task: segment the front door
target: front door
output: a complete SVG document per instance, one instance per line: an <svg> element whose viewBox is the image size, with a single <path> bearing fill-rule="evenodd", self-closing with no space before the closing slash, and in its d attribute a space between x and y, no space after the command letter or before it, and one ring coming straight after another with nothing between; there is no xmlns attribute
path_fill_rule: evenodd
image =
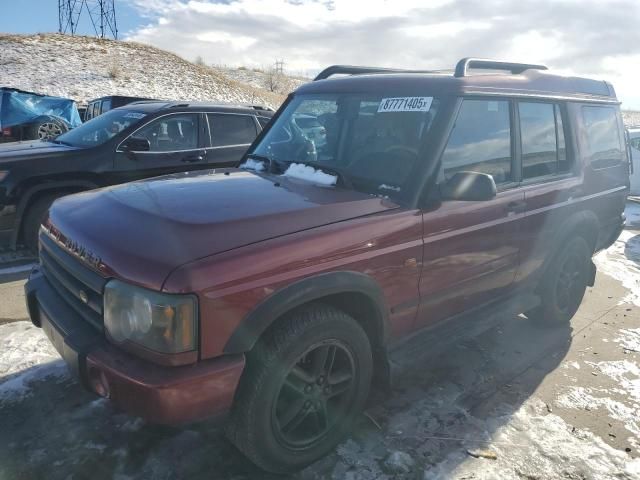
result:
<svg viewBox="0 0 640 480"><path fill-rule="evenodd" d="M466 99L461 102L456 121L441 159L440 182L445 182L458 171L474 171L492 175L498 190L497 197L488 201L443 201L423 211L423 233L424 247L420 292L420 307L416 328L420 328L495 299L506 292L513 284L518 265L519 245L517 230L524 211L524 195L518 186L512 128L513 106L509 100Z"/></svg>
<svg viewBox="0 0 640 480"><path fill-rule="evenodd" d="M199 113L177 113L156 118L130 135L148 140L150 146L149 151L133 152L116 151L115 169L123 175L122 181L128 181L182 171L206 167L206 155L200 130Z"/></svg>

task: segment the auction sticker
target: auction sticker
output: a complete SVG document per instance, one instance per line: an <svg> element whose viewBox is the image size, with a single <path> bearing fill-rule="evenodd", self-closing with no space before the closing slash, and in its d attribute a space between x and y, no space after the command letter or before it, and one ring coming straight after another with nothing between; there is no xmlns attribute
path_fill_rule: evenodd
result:
<svg viewBox="0 0 640 480"><path fill-rule="evenodd" d="M394 98L383 98L379 105L378 112L410 112L412 111L417 112L421 111L424 112L429 111L434 97L396 97Z"/></svg>

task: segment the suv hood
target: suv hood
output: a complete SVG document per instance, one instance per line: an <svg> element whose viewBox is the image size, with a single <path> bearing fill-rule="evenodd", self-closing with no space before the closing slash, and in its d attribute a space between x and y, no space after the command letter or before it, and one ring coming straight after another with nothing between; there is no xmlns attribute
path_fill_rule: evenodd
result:
<svg viewBox="0 0 640 480"><path fill-rule="evenodd" d="M23 157L28 157L43 156L59 154L78 149L79 148L70 146L37 140L31 141L11 142L0 145L0 164L5 163L9 161L18 160Z"/></svg>
<svg viewBox="0 0 640 480"><path fill-rule="evenodd" d="M331 187L322 187L304 181L234 169L183 173L68 196L56 201L50 211L50 226L70 243L101 260L103 272L158 291L173 269L194 260L264 240L328 224L399 207L389 200L354 191Z"/></svg>

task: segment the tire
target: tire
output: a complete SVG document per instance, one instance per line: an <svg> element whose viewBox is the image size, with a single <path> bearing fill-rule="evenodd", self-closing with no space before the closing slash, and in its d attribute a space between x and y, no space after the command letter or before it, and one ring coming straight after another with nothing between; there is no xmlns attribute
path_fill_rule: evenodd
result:
<svg viewBox="0 0 640 480"><path fill-rule="evenodd" d="M256 465L266 471L282 474L294 472L326 455L346 436L357 414L361 412L368 395L372 374L372 350L366 333L355 320L343 312L327 305L313 304L292 313L261 339L247 356L247 365L239 386L226 430L229 440Z"/></svg>
<svg viewBox="0 0 640 480"><path fill-rule="evenodd" d="M69 130L63 122L53 118L45 119L47 118L36 121L30 128L29 133L30 138L35 139L46 140L54 138L59 135Z"/></svg>
<svg viewBox="0 0 640 480"><path fill-rule="evenodd" d="M592 253L585 239L581 237L576 237L569 240L555 256L551 261L547 270L540 281L539 291L542 302L540 306L526 313L527 317L537 323L553 326L568 324L579 308L586 290L589 276L589 264Z"/></svg>
<svg viewBox="0 0 640 480"><path fill-rule="evenodd" d="M40 226L43 222L50 207L53 202L62 195L60 194L49 194L41 197L37 199L30 205L24 218L24 225L22 231L22 240L26 247L33 253L38 253L38 234Z"/></svg>

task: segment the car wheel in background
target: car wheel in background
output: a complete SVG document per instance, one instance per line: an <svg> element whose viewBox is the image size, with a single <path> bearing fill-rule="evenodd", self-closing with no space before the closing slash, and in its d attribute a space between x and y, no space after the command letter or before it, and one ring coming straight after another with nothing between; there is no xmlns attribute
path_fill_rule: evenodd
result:
<svg viewBox="0 0 640 480"><path fill-rule="evenodd" d="M38 234L41 223L42 224L46 217L48 210L53 202L53 201L63 195L59 194L51 194L42 196L34 201L29 207L23 221L24 221L22 232L22 240L26 247L33 253L37 253L38 249Z"/></svg>
<svg viewBox="0 0 640 480"><path fill-rule="evenodd" d="M298 310L286 318L264 336L247 356L247 365L238 390L227 429L227 434L232 443L254 463L265 470L276 473L291 473L317 460L332 450L347 434L354 419L362 410L369 391L372 373L372 351L367 335L359 324L345 313L327 305L313 304Z"/></svg>
<svg viewBox="0 0 640 480"><path fill-rule="evenodd" d="M46 140L54 138L69 130L63 122L53 118L49 118L47 119L38 120L31 125L30 133L30 137L34 139Z"/></svg>

